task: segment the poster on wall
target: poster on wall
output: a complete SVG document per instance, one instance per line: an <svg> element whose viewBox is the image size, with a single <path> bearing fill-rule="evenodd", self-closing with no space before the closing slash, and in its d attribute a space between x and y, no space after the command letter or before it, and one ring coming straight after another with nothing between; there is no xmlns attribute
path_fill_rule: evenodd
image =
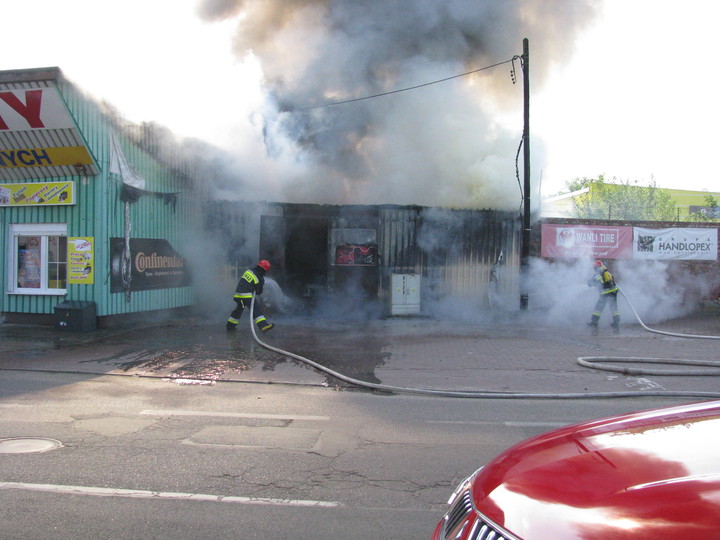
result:
<svg viewBox="0 0 720 540"><path fill-rule="evenodd" d="M23 288L41 288L41 268L40 237L29 237L25 248L18 250L18 276L17 274L18 287Z"/></svg>
<svg viewBox="0 0 720 540"><path fill-rule="evenodd" d="M338 266L375 266L377 263L377 248L376 244L340 244L336 246L335 264Z"/></svg>
<svg viewBox="0 0 720 540"><path fill-rule="evenodd" d="M40 205L44 206L53 205L71 205L75 203L74 198L74 181L61 182L0 184L0 206L21 206Z"/></svg>
<svg viewBox="0 0 720 540"><path fill-rule="evenodd" d="M542 233L541 256L548 258L597 258L628 259L633 257L633 228L629 226L610 226L542 224Z"/></svg>
<svg viewBox="0 0 720 540"><path fill-rule="evenodd" d="M94 284L94 237L69 237L67 245L68 253L68 282L72 284Z"/></svg>
<svg viewBox="0 0 720 540"><path fill-rule="evenodd" d="M718 252L718 230L714 228L670 228L658 229L634 227L633 251L635 259L673 260L717 260Z"/></svg>
<svg viewBox="0 0 720 540"><path fill-rule="evenodd" d="M167 240L161 239L150 239L132 238L128 241L130 246L129 263L129 287L133 291L184 287L192 284L191 276L185 258L178 254ZM125 238L110 238L111 260L111 293L127 291L126 280L123 275L123 252L125 248Z"/></svg>

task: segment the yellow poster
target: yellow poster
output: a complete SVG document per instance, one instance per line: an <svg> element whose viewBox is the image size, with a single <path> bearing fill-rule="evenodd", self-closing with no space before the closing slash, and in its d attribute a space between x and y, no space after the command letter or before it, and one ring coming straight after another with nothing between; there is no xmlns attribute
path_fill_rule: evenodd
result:
<svg viewBox="0 0 720 540"><path fill-rule="evenodd" d="M68 181L66 182L51 182L0 184L0 207L5 206L53 205L69 205L74 204L74 181Z"/></svg>
<svg viewBox="0 0 720 540"><path fill-rule="evenodd" d="M72 284L94 284L94 237L68 237L68 282Z"/></svg>

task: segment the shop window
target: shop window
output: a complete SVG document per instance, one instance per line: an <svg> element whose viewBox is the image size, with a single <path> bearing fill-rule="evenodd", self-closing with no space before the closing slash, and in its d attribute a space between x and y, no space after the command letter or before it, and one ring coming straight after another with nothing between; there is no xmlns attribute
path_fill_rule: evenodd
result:
<svg viewBox="0 0 720 540"><path fill-rule="evenodd" d="M67 283L67 229L65 224L10 224L10 244L8 265L9 273L8 292L18 294L65 294Z"/></svg>

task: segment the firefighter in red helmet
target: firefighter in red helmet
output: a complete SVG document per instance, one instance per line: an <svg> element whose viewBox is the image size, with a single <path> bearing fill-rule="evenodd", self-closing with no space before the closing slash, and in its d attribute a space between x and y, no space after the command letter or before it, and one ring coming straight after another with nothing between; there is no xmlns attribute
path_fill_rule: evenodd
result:
<svg viewBox="0 0 720 540"><path fill-rule="evenodd" d="M590 321L588 325L594 328L597 328L600 317L605 306L609 301L612 317L612 328L617 332L619 328L620 317L617 302L617 296L619 288L616 285L613 276L601 260L594 261L594 275L588 282L588 287L596 286L599 290L599 297L595 305Z"/></svg>
<svg viewBox="0 0 720 540"><path fill-rule="evenodd" d="M234 297L236 303L236 307L231 314L226 323L226 328L229 333L237 330L238 323L245 308L249 308L252 301L253 293L257 296L262 294L265 281L265 273L269 271L271 266L268 260L260 260L256 266L252 268L248 268L242 275L238 283ZM262 332L266 332L273 328L274 324L268 322L262 312L262 308L259 301L256 299L254 306L252 315L254 322Z"/></svg>

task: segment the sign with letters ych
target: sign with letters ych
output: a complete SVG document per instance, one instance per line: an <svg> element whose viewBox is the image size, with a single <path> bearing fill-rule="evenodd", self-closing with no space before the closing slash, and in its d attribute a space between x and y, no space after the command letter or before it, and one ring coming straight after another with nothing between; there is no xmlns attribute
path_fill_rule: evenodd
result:
<svg viewBox="0 0 720 540"><path fill-rule="evenodd" d="M84 145L73 120L56 88L52 87L34 88L26 87L0 91L0 133L18 134L13 139L16 143L4 145L0 150L0 175L4 170L25 169L25 177L33 177L33 171L39 169L37 177L66 176L68 171L62 171L56 167L73 167L82 171L91 171L96 174L93 159L88 149ZM32 137L27 137L27 133L32 133Z"/></svg>

